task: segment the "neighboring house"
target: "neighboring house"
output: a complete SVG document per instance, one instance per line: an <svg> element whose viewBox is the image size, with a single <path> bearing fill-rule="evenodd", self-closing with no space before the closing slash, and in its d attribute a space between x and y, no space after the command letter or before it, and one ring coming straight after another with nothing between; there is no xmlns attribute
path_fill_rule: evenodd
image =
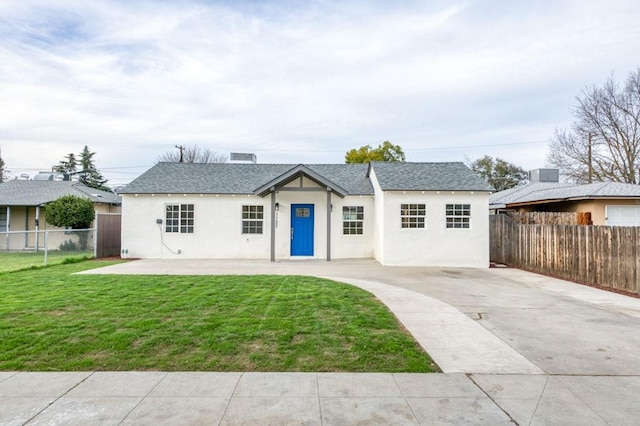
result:
<svg viewBox="0 0 640 426"><path fill-rule="evenodd" d="M376 162L369 164L212 164L158 163L123 189L122 249L131 258L179 258L250 259L323 259L374 258L384 265L449 266L489 267L488 196L492 188L462 163L391 163Z"/></svg>
<svg viewBox="0 0 640 426"><path fill-rule="evenodd" d="M95 211L99 213L115 213L120 212L121 198L115 194L94 189L77 182L40 180L12 180L0 184L0 232L32 231L53 230L59 229L46 223L44 215L46 204L66 195L73 195L89 199L94 202ZM23 248L33 248L42 246L43 242L36 237L34 233L25 233ZM15 249L13 243L11 249Z"/></svg>
<svg viewBox="0 0 640 426"><path fill-rule="evenodd" d="M640 185L612 182L601 182L589 184L583 184L559 183L558 178L558 171L554 169L542 169L531 172L530 183L492 194L489 198L489 207L494 213L505 210L524 212L538 211L543 212L590 212L593 225L626 226L640 226Z"/></svg>

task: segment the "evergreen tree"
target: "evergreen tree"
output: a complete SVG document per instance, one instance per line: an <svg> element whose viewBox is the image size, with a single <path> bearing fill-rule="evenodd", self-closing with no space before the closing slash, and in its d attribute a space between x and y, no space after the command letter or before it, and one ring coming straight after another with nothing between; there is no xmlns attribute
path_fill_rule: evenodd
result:
<svg viewBox="0 0 640 426"><path fill-rule="evenodd" d="M74 174L77 170L77 161L73 153L70 153L65 156L65 160L61 160L58 165L54 166L53 171L58 173L69 174Z"/></svg>
<svg viewBox="0 0 640 426"><path fill-rule="evenodd" d="M80 182L89 187L110 192L112 190L104 185L107 181L97 169L94 163L93 157L95 156L95 152L89 151L88 146L85 145L82 152L80 154L79 167L80 165Z"/></svg>
<svg viewBox="0 0 640 426"><path fill-rule="evenodd" d="M5 180L5 163L1 155L1 150L0 153L0 183L3 183Z"/></svg>

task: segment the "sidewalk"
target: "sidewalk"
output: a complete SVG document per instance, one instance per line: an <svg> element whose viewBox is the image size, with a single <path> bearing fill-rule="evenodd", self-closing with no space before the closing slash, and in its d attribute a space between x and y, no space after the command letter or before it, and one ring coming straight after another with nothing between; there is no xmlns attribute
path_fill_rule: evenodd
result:
<svg viewBox="0 0 640 426"><path fill-rule="evenodd" d="M152 372L89 372L83 373L0 373L0 425L106 425L110 424L141 425L300 425L347 425L428 424L443 425L574 424L579 425L634 424L640 415L637 399L640 383L639 377L589 377L530 375L398 374L294 373L174 373Z"/></svg>

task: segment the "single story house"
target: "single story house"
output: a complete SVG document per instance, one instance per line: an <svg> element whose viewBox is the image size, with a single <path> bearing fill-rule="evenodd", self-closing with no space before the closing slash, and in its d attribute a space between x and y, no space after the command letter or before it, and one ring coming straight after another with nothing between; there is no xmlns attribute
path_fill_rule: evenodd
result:
<svg viewBox="0 0 640 426"><path fill-rule="evenodd" d="M462 163L397 163L373 162L368 164L232 164L158 163L124 188L122 192L122 250L127 256L137 258L202 258L225 259L321 259L374 258L385 265L489 267L488 197L492 187Z"/></svg>
<svg viewBox="0 0 640 426"><path fill-rule="evenodd" d="M560 183L558 169L540 169L530 173L530 183L492 194L489 198L489 208L493 213L508 210L523 212L590 212L593 225L626 226L640 226L640 185L614 182L601 182L589 184Z"/></svg>
<svg viewBox="0 0 640 426"><path fill-rule="evenodd" d="M88 187L79 182L69 181L29 180L11 180L0 184L0 232L14 232L56 230L60 229L46 223L44 215L46 204L66 195L73 195L89 199L93 201L96 213L116 213L120 212L121 199L118 195ZM12 238L10 249L34 249L41 246L45 243L34 232L26 232L17 245L18 238ZM6 248L9 241L8 237L5 243L0 244L0 249ZM50 247L57 247L56 241L50 241ZM64 239L64 235L59 237Z"/></svg>

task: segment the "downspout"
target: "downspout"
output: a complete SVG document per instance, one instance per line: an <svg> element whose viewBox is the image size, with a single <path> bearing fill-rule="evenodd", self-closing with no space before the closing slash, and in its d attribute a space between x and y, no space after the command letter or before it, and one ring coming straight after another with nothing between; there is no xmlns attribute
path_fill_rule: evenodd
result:
<svg viewBox="0 0 640 426"><path fill-rule="evenodd" d="M271 190L271 227L270 225L271 230L270 253L270 261L275 263L275 241L276 223L275 219L276 211L276 194L275 187L272 187Z"/></svg>
<svg viewBox="0 0 640 426"><path fill-rule="evenodd" d="M332 192L330 188L327 188L327 199L326 203L327 221L327 251L326 260L329 261L331 260L331 213L332 209L331 200L331 196Z"/></svg>

